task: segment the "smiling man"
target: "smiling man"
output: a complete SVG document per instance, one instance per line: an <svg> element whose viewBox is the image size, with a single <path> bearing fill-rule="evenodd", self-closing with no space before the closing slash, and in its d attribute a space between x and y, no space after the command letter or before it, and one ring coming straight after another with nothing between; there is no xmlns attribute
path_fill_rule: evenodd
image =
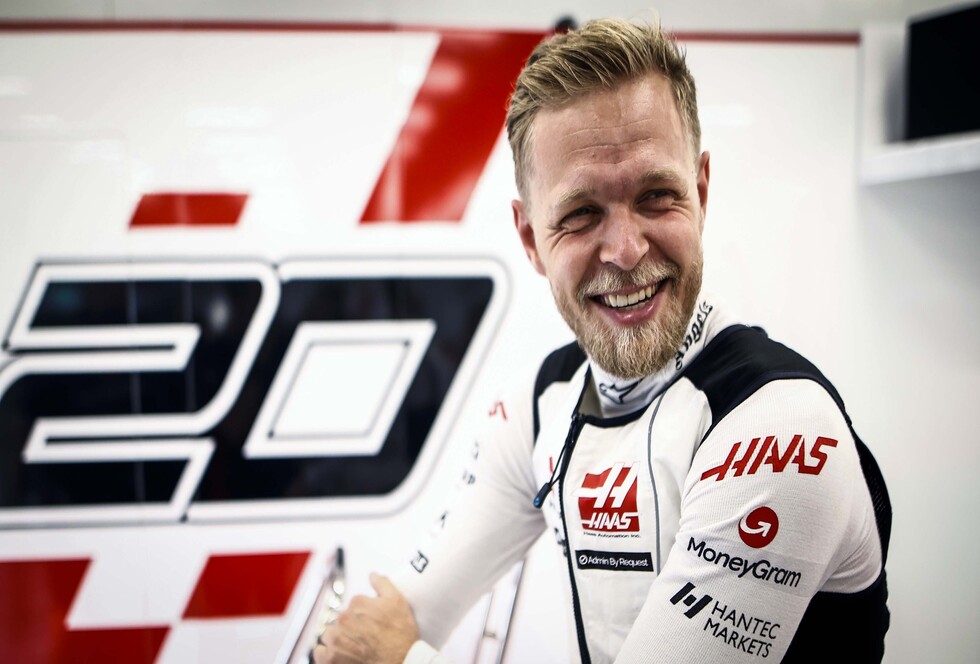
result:
<svg viewBox="0 0 980 664"><path fill-rule="evenodd" d="M660 73L649 73L607 92L589 94L576 103L540 109L535 120L528 169L531 175L522 188L522 200L513 203L517 229L532 264L550 282L559 310L594 363L623 380L650 376L666 366L681 344L701 286L701 238L708 194L709 156L698 151L675 104L670 81Z"/></svg>
<svg viewBox="0 0 980 664"><path fill-rule="evenodd" d="M555 533L555 561L566 569L565 606L576 633L572 651L581 662L881 661L888 618L884 567L891 517L887 494L873 457L857 437L834 386L807 360L730 315L702 289L702 240L708 200L710 157L701 148L694 81L677 46L657 27L605 19L542 43L531 56L515 87L507 122L520 199L512 204L518 234L533 267L548 279L558 308L578 341L556 351L491 414L457 497L394 583L381 576L371 579L379 597L360 597L323 633L316 662L428 662L441 660L436 649L470 605L546 531Z"/></svg>

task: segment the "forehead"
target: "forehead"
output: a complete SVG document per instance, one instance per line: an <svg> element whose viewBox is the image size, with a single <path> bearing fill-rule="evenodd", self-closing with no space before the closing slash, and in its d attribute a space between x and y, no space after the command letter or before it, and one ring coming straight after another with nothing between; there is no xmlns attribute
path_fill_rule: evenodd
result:
<svg viewBox="0 0 980 664"><path fill-rule="evenodd" d="M686 171L693 158L686 130L677 107L669 80L661 74L652 74L644 78L590 94L558 108L541 110L534 121L532 136L532 157L531 190L543 194L563 181L590 174L623 175L628 171L640 167L650 170L681 168Z"/></svg>

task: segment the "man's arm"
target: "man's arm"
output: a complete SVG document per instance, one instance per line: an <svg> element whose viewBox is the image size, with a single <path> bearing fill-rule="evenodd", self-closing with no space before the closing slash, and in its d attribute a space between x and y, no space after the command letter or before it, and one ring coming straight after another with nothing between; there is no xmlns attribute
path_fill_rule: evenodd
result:
<svg viewBox="0 0 980 664"><path fill-rule="evenodd" d="M315 649L316 664L334 664L357 661L381 663L447 664L434 647L441 645L470 606L495 583L498 578L524 556L544 527L543 517L531 504L535 490L531 468L532 438L531 384L511 398L499 401L489 410L484 428L471 449L455 495L449 497L428 539L407 557L404 565L389 581L383 577L371 578L378 597L355 597L336 623L324 631L323 644Z"/></svg>
<svg viewBox="0 0 980 664"><path fill-rule="evenodd" d="M882 571L881 553L872 506L851 432L835 403L819 384L808 380L781 380L765 385L713 428L696 453L684 490L679 531L669 555L616 661L779 661L786 652L813 596L820 591L856 596L875 583ZM826 634L829 644L840 638L838 634Z"/></svg>
<svg viewBox="0 0 980 664"><path fill-rule="evenodd" d="M533 508L532 499L536 492L531 463L533 448L532 382L528 381L510 396L497 402L488 410L485 423L470 452L455 495L449 497L430 534L411 554L405 565L393 575L393 582L406 596L415 613L422 638L438 647L445 642L453 628L471 606L508 570L523 557L544 528L544 520L539 510Z"/></svg>

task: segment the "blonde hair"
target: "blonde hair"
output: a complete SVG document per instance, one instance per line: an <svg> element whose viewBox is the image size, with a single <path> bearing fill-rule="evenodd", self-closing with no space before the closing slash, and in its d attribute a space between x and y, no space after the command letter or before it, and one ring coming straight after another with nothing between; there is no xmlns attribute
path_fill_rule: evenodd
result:
<svg viewBox="0 0 980 664"><path fill-rule="evenodd" d="M695 82L686 64L684 52L658 24L638 24L620 19L592 20L581 28L544 41L535 48L518 78L508 109L506 124L515 165L515 176L520 197L528 202L527 188L531 167L530 146L533 120L541 109L557 108L582 96L601 90L613 89L620 84L641 78L652 73L661 73L670 81L677 107L686 125L696 160L700 152L701 132L697 109Z"/></svg>

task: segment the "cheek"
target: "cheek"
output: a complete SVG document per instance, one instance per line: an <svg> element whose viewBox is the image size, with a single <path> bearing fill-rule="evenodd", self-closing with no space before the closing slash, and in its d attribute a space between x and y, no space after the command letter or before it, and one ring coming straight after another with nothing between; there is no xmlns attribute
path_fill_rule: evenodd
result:
<svg viewBox="0 0 980 664"><path fill-rule="evenodd" d="M556 256L558 260L556 266L563 284L566 289L576 292L579 286L590 277L595 270L597 263L591 260L592 253L588 251L575 251Z"/></svg>
<svg viewBox="0 0 980 664"><path fill-rule="evenodd" d="M565 281L580 279L582 274L588 269L591 253L591 246L586 242L581 241L578 237L567 236L542 249L541 256L548 272L548 276L553 280Z"/></svg>
<svg viewBox="0 0 980 664"><path fill-rule="evenodd" d="M701 235L698 228L688 225L670 229L661 234L656 243L668 259L682 266L701 256L702 248Z"/></svg>

